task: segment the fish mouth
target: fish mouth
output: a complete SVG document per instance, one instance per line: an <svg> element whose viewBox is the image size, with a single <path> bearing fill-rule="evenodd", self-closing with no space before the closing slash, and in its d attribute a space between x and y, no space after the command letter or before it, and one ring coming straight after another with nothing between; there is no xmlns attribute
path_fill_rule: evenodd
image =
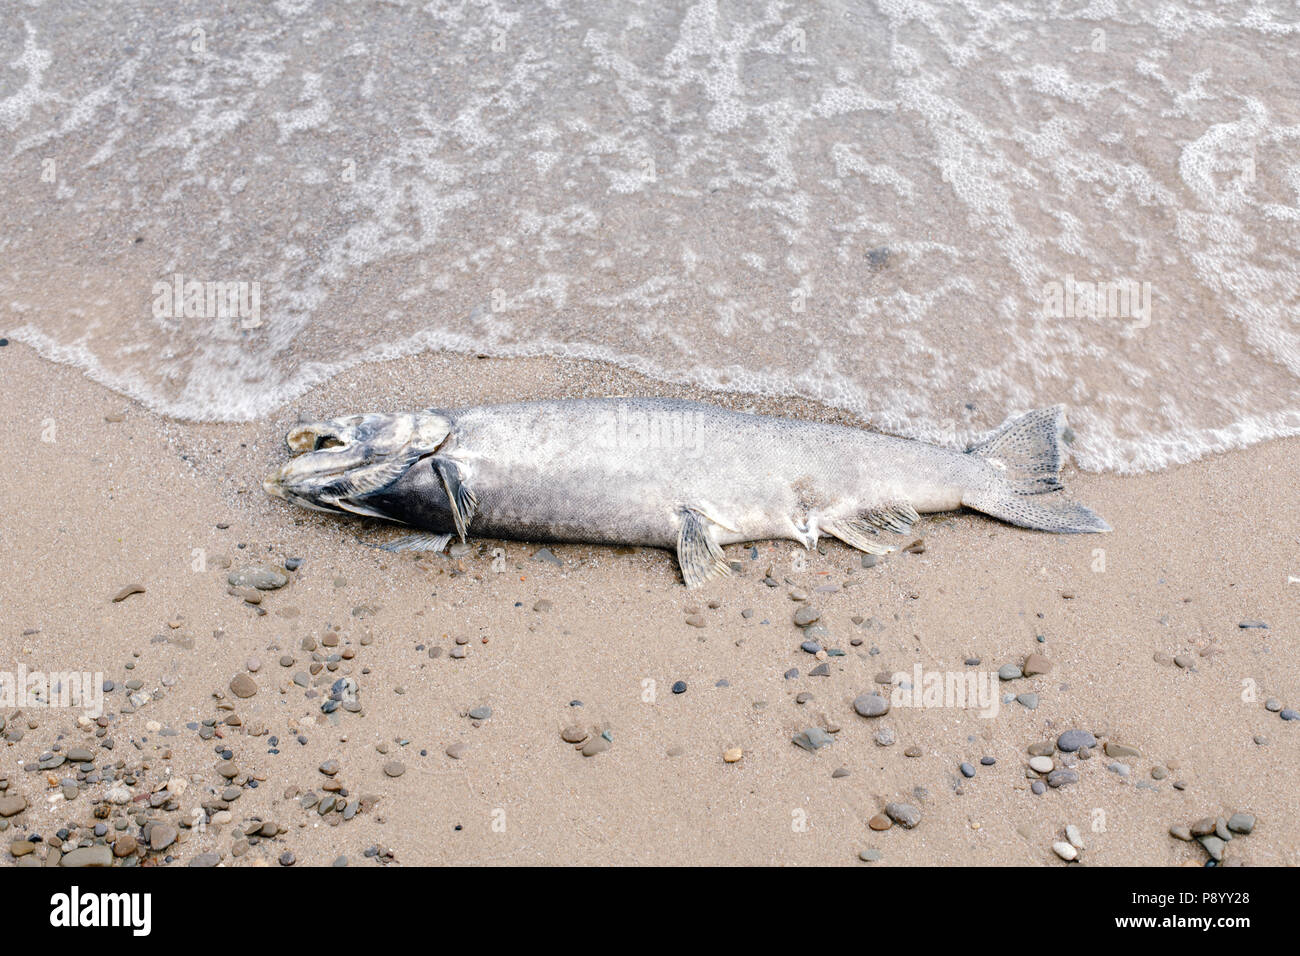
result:
<svg viewBox="0 0 1300 956"><path fill-rule="evenodd" d="M291 458L270 472L261 483L266 494L311 510L384 518L384 514L365 504L365 499L392 485L415 463L438 450L450 434L450 421L432 411L407 413L359 415L300 425L289 431L285 440Z"/></svg>

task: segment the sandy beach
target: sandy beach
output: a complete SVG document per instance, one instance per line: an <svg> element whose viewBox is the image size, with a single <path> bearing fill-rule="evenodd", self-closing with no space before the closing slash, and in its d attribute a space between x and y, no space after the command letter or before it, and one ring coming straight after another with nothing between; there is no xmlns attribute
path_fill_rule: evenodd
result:
<svg viewBox="0 0 1300 956"><path fill-rule="evenodd" d="M99 718L32 699L0 708L0 843L6 863L93 863L138 865L628 864L1066 865L1052 847L1077 827L1082 865L1204 865L1211 850L1170 830L1241 813L1219 851L1226 863L1273 865L1296 863L1300 800L1286 766L1300 723L1281 719L1300 703L1300 660L1294 648L1300 530L1291 491L1300 479L1300 441L1286 438L1135 478L1066 471L1066 486L1110 521L1111 535L1056 536L1019 530L971 513L927 516L914 529L923 546L864 567L861 555L831 540L809 555L789 541L726 549L738 572L693 592L685 588L665 551L474 540L451 555L397 556L374 549L393 529L296 510L262 493L261 477L286 457L282 436L302 417L564 395L675 395L830 421L853 422L829 408L691 391L596 363L429 355L353 368L255 424L189 424L157 415L14 342L0 350L6 397L0 415L8 450L0 469L0 556L4 583L0 672L96 672L112 683ZM1045 673L996 682L997 715L956 706L894 707L885 716L861 717L852 704L899 672L992 674L1033 654L1051 664ZM284 574L288 585L247 595L229 585L228 575L257 566ZM1042 745L1072 730L1096 744L1068 754ZM340 678L356 681L347 706L322 712ZM1032 748L1050 760L1056 786L1029 766Z"/></svg>

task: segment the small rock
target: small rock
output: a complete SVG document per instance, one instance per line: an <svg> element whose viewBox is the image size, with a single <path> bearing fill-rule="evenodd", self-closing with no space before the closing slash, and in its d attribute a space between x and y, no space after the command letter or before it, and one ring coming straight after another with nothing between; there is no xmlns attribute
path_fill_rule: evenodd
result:
<svg viewBox="0 0 1300 956"><path fill-rule="evenodd" d="M1059 735L1056 748L1065 753L1073 752L1085 747L1090 748L1095 747L1097 743L1095 736L1088 731L1080 730L1069 730Z"/></svg>
<svg viewBox="0 0 1300 956"><path fill-rule="evenodd" d="M877 693L859 695L853 702L853 708L861 716L871 718L882 716L890 712L890 703L888 699Z"/></svg>
<svg viewBox="0 0 1300 956"><path fill-rule="evenodd" d="M141 584L129 584L122 588L112 596L111 601L114 603L120 603L128 597L138 593L145 593L147 589Z"/></svg>
<svg viewBox="0 0 1300 956"><path fill-rule="evenodd" d="M258 686L254 679L248 674L241 672L233 677L229 685L229 689L236 697L244 699L253 697L258 691Z"/></svg>
<svg viewBox="0 0 1300 956"><path fill-rule="evenodd" d="M288 577L279 571L260 565L255 565L230 573L227 578L227 582L231 587L240 588L251 588L261 591L274 590L284 587L288 582Z"/></svg>
<svg viewBox="0 0 1300 956"><path fill-rule="evenodd" d="M890 819L906 829L912 829L920 822L921 814L918 808L911 804L890 802L886 804L885 812Z"/></svg>
<svg viewBox="0 0 1300 956"><path fill-rule="evenodd" d="M833 743L833 738L820 728L811 727L794 735L792 742L796 745L810 752L814 752L822 747Z"/></svg>
<svg viewBox="0 0 1300 956"><path fill-rule="evenodd" d="M1042 655L1037 653L1032 653L1026 657L1022 668L1024 676L1030 677L1050 672L1053 666L1052 662Z"/></svg>
<svg viewBox="0 0 1300 956"><path fill-rule="evenodd" d="M1253 830L1256 823L1256 817L1252 814L1241 812L1232 814L1227 821L1227 828L1234 833L1243 834L1250 834Z"/></svg>
<svg viewBox="0 0 1300 956"><path fill-rule="evenodd" d="M1077 782L1079 778L1078 773L1072 769L1064 768L1058 768L1049 773L1047 779L1048 786L1057 789Z"/></svg>
<svg viewBox="0 0 1300 956"><path fill-rule="evenodd" d="M96 845L94 846L77 848L63 855L59 862L59 866L75 868L96 867L107 867L112 865L112 850L106 845Z"/></svg>
<svg viewBox="0 0 1300 956"><path fill-rule="evenodd" d="M1052 844L1053 851L1062 859L1068 862L1073 861L1078 857L1078 850L1068 842L1059 841Z"/></svg>

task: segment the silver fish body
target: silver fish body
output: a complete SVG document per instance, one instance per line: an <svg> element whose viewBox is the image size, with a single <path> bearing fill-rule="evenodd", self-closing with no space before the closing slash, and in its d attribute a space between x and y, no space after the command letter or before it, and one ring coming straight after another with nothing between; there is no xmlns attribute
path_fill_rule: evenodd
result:
<svg viewBox="0 0 1300 956"><path fill-rule="evenodd" d="M964 505L1017 524L1054 531L1105 531L1106 523L1084 507L1059 499L1061 408L1030 412L965 452L843 426L741 413L691 401L612 398L546 401L411 413L394 425L380 416L362 416L298 428L290 436L290 447L310 450L267 479L266 490L311 507L382 517L439 535L466 534L498 538L675 547L687 585L694 586L727 569L720 546L741 541L792 539L811 547L825 534L874 554L894 549L919 513L953 510ZM356 438L345 423L370 421L371 432ZM331 456L359 464L331 472Z"/></svg>

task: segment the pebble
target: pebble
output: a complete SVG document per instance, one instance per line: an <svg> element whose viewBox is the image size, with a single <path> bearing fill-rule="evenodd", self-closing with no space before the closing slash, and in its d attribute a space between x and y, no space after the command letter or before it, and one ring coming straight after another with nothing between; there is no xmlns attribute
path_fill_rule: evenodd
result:
<svg viewBox="0 0 1300 956"><path fill-rule="evenodd" d="M893 824L891 819L886 815L882 813L878 813L871 818L868 822L869 828L875 831L885 831L891 828Z"/></svg>
<svg viewBox="0 0 1300 956"><path fill-rule="evenodd" d="M589 738L581 749L582 755L586 757L594 756L609 750L611 746L610 741L602 735Z"/></svg>
<svg viewBox="0 0 1300 956"><path fill-rule="evenodd" d="M88 847L79 847L64 855L59 862L59 866L76 868L93 867L107 867L112 865L112 850L106 845L96 845Z"/></svg>
<svg viewBox="0 0 1300 956"><path fill-rule="evenodd" d="M723 756L724 762L729 763L737 763L743 756L742 748L736 747L724 751Z"/></svg>
<svg viewBox="0 0 1300 956"><path fill-rule="evenodd" d="M1021 678L1023 676L1023 672L1019 666L1012 664L1006 664L998 669L998 676L1001 681L1009 681Z"/></svg>
<svg viewBox="0 0 1300 956"><path fill-rule="evenodd" d="M911 829L919 824L921 817L920 810L913 805L906 803L898 803L892 802L886 804L885 811L889 818L906 829Z"/></svg>
<svg viewBox="0 0 1300 956"><path fill-rule="evenodd" d="M1041 774L1047 774L1052 772L1055 768L1054 762L1050 757L1044 756L1035 756L1029 759L1029 765L1032 770Z"/></svg>
<svg viewBox="0 0 1300 956"><path fill-rule="evenodd" d="M972 778L976 775L976 770L974 766L967 762L962 762L959 767L960 771L965 778Z"/></svg>
<svg viewBox="0 0 1300 956"><path fill-rule="evenodd" d="M1207 835L1199 837L1200 842L1212 859L1218 862L1222 861L1224 852L1226 845L1225 841L1214 835Z"/></svg>
<svg viewBox="0 0 1300 956"><path fill-rule="evenodd" d="M1047 779L1047 784L1054 789L1060 788L1077 782L1079 778L1077 771L1066 768L1058 768L1049 773Z"/></svg>
<svg viewBox="0 0 1300 956"><path fill-rule="evenodd" d="M1075 848L1080 850L1084 849L1084 845L1081 834L1077 827L1072 824L1067 824L1065 828L1066 837L1069 843Z"/></svg>
<svg viewBox="0 0 1300 956"><path fill-rule="evenodd" d="M810 727L794 735L792 742L796 745L810 752L814 752L822 747L832 744L834 739L819 727Z"/></svg>
<svg viewBox="0 0 1300 956"><path fill-rule="evenodd" d="M1193 838L1191 830L1185 825L1176 824L1171 826L1169 830L1170 835L1177 839L1190 842Z"/></svg>
<svg viewBox="0 0 1300 956"><path fill-rule="evenodd" d="M149 832L149 840L150 848L155 851L163 851L177 840L178 830L170 824L154 823Z"/></svg>
<svg viewBox="0 0 1300 956"><path fill-rule="evenodd" d="M462 742L454 742L447 747L444 752L449 757L453 759L460 759L468 749L468 745Z"/></svg>
<svg viewBox="0 0 1300 956"><path fill-rule="evenodd" d="M145 588L142 584L129 584L122 588L112 596L111 601L114 603L119 603L134 594L147 592Z"/></svg>
<svg viewBox="0 0 1300 956"><path fill-rule="evenodd" d="M674 683L671 689L673 694L679 695L685 693L687 689L687 686L685 682L679 680Z"/></svg>
<svg viewBox="0 0 1300 956"><path fill-rule="evenodd" d="M1096 746L1097 741L1094 735L1087 731L1075 729L1064 732L1058 738L1056 745L1058 750L1065 752L1075 752L1082 748L1091 748Z"/></svg>
<svg viewBox="0 0 1300 956"><path fill-rule="evenodd" d="M1252 814L1241 812L1232 814L1227 821L1227 828L1232 832L1245 835L1252 832L1256 823L1256 817Z"/></svg>
<svg viewBox="0 0 1300 956"><path fill-rule="evenodd" d="M1078 850L1068 842L1059 841L1052 844L1053 851L1062 859L1068 862L1073 861L1078 857Z"/></svg>
<svg viewBox="0 0 1300 956"><path fill-rule="evenodd" d="M9 796L0 797L0 817L10 817L22 812L28 807L26 798L20 795L11 795Z"/></svg>
<svg viewBox="0 0 1300 956"><path fill-rule="evenodd" d="M228 585L237 588L252 588L262 591L279 589L287 585L289 579L285 574L270 568L260 565L255 565L230 573L227 578Z"/></svg>
<svg viewBox="0 0 1300 956"><path fill-rule="evenodd" d="M859 854L859 859L865 862L876 862L882 859L883 855L880 850L872 848L862 850Z"/></svg>
<svg viewBox="0 0 1300 956"><path fill-rule="evenodd" d="M406 769L405 765L398 761L391 761L384 764L382 769L385 775L391 778L396 778L401 776L405 773Z"/></svg>
<svg viewBox="0 0 1300 956"><path fill-rule="evenodd" d="M820 617L820 611L815 607L811 605L804 605L797 609L794 615L794 623L800 627L805 627L818 621Z"/></svg>
<svg viewBox="0 0 1300 956"><path fill-rule="evenodd" d="M1016 695L1015 700L1023 706L1031 710L1036 710L1039 705L1039 696L1037 693L1025 692Z"/></svg>
<svg viewBox="0 0 1300 956"><path fill-rule="evenodd" d="M1023 667L1023 673L1025 677L1030 677L1050 672L1054 664L1041 654L1033 653L1026 657Z"/></svg>
<svg viewBox="0 0 1300 956"><path fill-rule="evenodd" d="M1290 721L1300 720L1300 712L1292 708L1284 708L1279 715L1283 720Z"/></svg>
<svg viewBox="0 0 1300 956"><path fill-rule="evenodd" d="M468 713L469 717L476 720L484 720L490 718L493 712L491 707L486 705L481 705L471 709Z"/></svg>
<svg viewBox="0 0 1300 956"><path fill-rule="evenodd" d="M884 747L893 746L897 741L896 733L893 728L887 727L882 727L875 733L874 738L877 745Z"/></svg>
<svg viewBox="0 0 1300 956"><path fill-rule="evenodd" d="M246 673L239 673L232 678L229 685L229 689L236 697L244 699L253 697L258 691L258 686L254 679Z"/></svg>
<svg viewBox="0 0 1300 956"><path fill-rule="evenodd" d="M573 744L577 744L582 742L588 738L588 732L575 725L564 728L561 732L561 736L564 741Z"/></svg>
<svg viewBox="0 0 1300 956"><path fill-rule="evenodd" d="M859 695L853 702L853 708L861 716L871 718L882 716L890 712L890 704L888 699L876 693Z"/></svg>

